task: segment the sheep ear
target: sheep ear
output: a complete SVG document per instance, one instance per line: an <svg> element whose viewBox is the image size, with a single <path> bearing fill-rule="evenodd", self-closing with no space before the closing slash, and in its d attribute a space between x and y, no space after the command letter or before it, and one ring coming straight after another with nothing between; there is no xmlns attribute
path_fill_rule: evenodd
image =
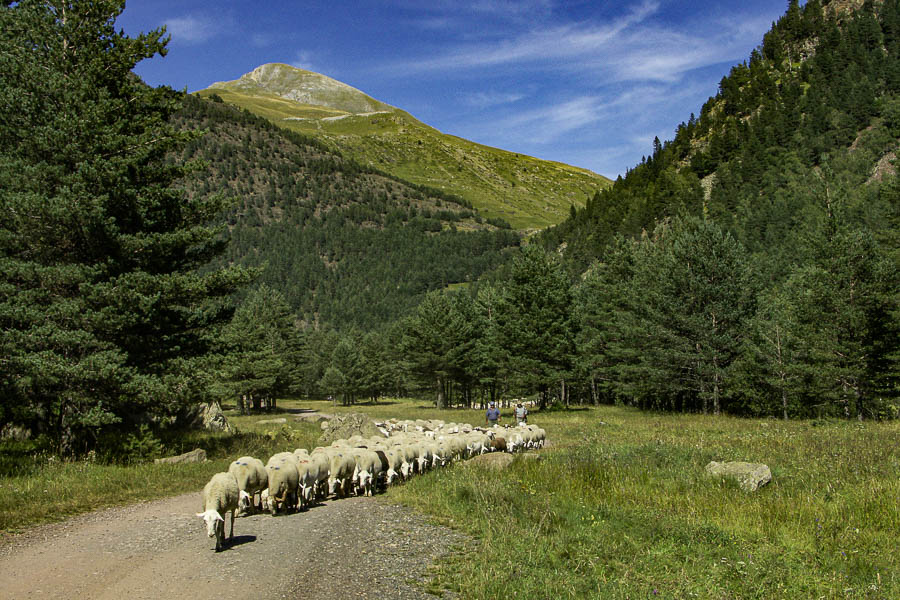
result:
<svg viewBox="0 0 900 600"><path fill-rule="evenodd" d="M200 512L202 513L196 513L196 516L200 518L204 518L206 513Z"/></svg>

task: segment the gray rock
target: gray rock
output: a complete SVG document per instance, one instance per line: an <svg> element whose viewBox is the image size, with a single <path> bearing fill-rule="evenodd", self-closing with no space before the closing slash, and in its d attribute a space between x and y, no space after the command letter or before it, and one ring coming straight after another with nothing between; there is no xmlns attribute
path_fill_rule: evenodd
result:
<svg viewBox="0 0 900 600"><path fill-rule="evenodd" d="M318 423L332 419L335 416L333 415L322 413L314 412L312 413L306 413L295 415L293 415L293 418L298 421Z"/></svg>
<svg viewBox="0 0 900 600"><path fill-rule="evenodd" d="M207 459L205 450L199 448L184 454L176 456L155 459L153 463L160 464L176 464L202 462L206 462Z"/></svg>
<svg viewBox="0 0 900 600"><path fill-rule="evenodd" d="M179 421L183 422L189 427L197 429L205 429L213 431L220 431L228 433L233 433L234 429L228 422L218 401L210 403L204 403L195 405L180 417Z"/></svg>
<svg viewBox="0 0 900 600"><path fill-rule="evenodd" d="M705 470L710 476L721 477L728 477L734 479L739 483L741 488L750 492L755 491L760 487L770 482L772 478L771 471L767 465L759 463L737 462L719 462L713 461L706 465Z"/></svg>
<svg viewBox="0 0 900 600"><path fill-rule="evenodd" d="M21 425L15 425L11 423L7 423L0 431L0 440L8 440L25 441L31 438L32 434L31 430Z"/></svg>
<svg viewBox="0 0 900 600"><path fill-rule="evenodd" d="M287 418L276 418L274 419L260 420L255 423L257 424L287 424Z"/></svg>
<svg viewBox="0 0 900 600"><path fill-rule="evenodd" d="M499 470L507 468L513 462L514 458L512 454L501 452L494 452L480 455L470 459L465 463L481 467Z"/></svg>
<svg viewBox="0 0 900 600"><path fill-rule="evenodd" d="M355 435L359 435L365 438L376 436L385 437L373 420L364 414L356 413L336 416L332 419L322 423L323 432L319 439L319 443L323 445L331 444L334 441L340 439L347 439Z"/></svg>

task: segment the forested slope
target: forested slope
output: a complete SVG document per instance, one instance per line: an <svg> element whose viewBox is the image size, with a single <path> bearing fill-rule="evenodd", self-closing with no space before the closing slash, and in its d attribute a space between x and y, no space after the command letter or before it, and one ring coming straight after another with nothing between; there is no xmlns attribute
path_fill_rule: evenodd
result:
<svg viewBox="0 0 900 600"><path fill-rule="evenodd" d="M343 158L312 138L281 130L262 119L228 105L188 96L178 119L184 128L203 128L207 133L187 146L182 158L203 160L207 166L183 181L191 193L203 196L221 192L236 199L226 217L229 242L224 261L263 268L260 281L282 292L290 305L306 323L372 329L401 316L428 291L454 283L472 281L504 260L502 250L519 244L519 236L500 220L484 221L465 200L410 184Z"/></svg>
<svg viewBox="0 0 900 600"><path fill-rule="evenodd" d="M610 183L606 178L584 169L486 146L443 133L419 121L407 112L378 101L349 86L320 74L277 63L262 65L234 81L216 83L196 94L205 97L215 97L265 118L282 128L318 139L363 165L369 165L407 181L445 191L465 199L486 217L502 218L518 229L535 230L560 222L568 216L571 206L582 207L593 191Z"/></svg>
<svg viewBox="0 0 900 600"><path fill-rule="evenodd" d="M651 154L608 189L599 191L578 215L546 233L544 240L550 248L566 242L566 255L579 271L600 256L616 234L632 236L653 228L657 220L683 213L705 214L734 234L751 252L768 256L778 272L799 252L797 242L805 227L827 211L826 198L846 197L848 219L882 233L897 226L896 202L877 184L894 171L892 163L900 131L900 12L896 1L864 2L859 10L851 10L856 3L809 1L802 7L794 0L746 62L735 66L719 85L719 92L704 105L698 116L680 124L672 141L655 141Z"/></svg>
<svg viewBox="0 0 900 600"><path fill-rule="evenodd" d="M476 298L475 309L457 310L459 319L481 333L477 355L442 354L454 365L453 378L463 390L470 382L539 395L542 402L585 400L627 404L657 410L810 417L830 415L863 419L900 416L900 192L894 166L900 131L900 2L810 2L802 7L794 0L746 62L735 66L700 112L680 125L672 142L656 142L649 156L560 225L535 236L536 245L508 267L506 281ZM421 304L411 331L429 331L429 298ZM411 345L406 360L419 356Z"/></svg>

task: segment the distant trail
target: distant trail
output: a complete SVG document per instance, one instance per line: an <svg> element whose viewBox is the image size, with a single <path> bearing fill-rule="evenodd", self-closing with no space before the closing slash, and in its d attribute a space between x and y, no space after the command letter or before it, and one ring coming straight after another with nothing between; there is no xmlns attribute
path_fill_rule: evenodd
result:
<svg viewBox="0 0 900 600"><path fill-rule="evenodd" d="M238 597L342 599L347 598L431 598L417 582L423 582L434 559L468 543L464 536L448 529L431 525L412 511L377 498L359 497L328 501L301 513L276 517L265 514L235 519L235 538L226 551L214 553L214 540L206 536L205 526L194 514L199 511L200 491L171 498L97 511L56 524L42 526L3 541L0 547L0 599L38 598L92 600L182 598L219 600Z"/></svg>

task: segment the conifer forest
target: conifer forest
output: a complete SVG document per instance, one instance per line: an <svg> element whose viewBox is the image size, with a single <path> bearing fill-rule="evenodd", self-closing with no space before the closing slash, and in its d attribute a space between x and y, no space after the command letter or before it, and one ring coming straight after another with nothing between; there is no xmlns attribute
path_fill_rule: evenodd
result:
<svg viewBox="0 0 900 600"><path fill-rule="evenodd" d="M175 427L187 408L201 402L332 396L346 405L400 395L429 399L440 409L529 396L542 408L613 403L656 411L798 418L897 419L900 414L900 187L895 164L900 136L900 0L856 3L793 0L749 57L721 80L717 93L676 128L672 140L655 140L646 157L558 225L526 234L498 218L485 218L467 200L355 162L324 141L286 130L214 96L206 98L145 84L131 72L137 62L166 54L166 36L160 29L129 38L114 25L124 2L22 2L0 5L0 422L28 427L63 454L113 448L140 426Z"/></svg>

